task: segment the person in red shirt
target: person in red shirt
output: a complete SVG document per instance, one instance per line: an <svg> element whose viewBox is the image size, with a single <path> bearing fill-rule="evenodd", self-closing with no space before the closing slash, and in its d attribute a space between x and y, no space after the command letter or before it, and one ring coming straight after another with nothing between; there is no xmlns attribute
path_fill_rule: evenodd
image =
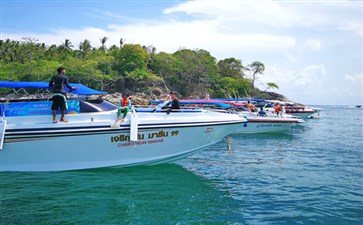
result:
<svg viewBox="0 0 363 225"><path fill-rule="evenodd" d="M279 103L276 103L275 107L275 111L277 115L280 115L280 113L282 110L282 106L279 105Z"/></svg>
<svg viewBox="0 0 363 225"><path fill-rule="evenodd" d="M131 107L131 102L130 95L126 94L122 94L122 98L119 104L118 116L118 120L122 120L120 121L123 122L128 112L130 111ZM123 115L121 119L120 118L122 112L123 114Z"/></svg>

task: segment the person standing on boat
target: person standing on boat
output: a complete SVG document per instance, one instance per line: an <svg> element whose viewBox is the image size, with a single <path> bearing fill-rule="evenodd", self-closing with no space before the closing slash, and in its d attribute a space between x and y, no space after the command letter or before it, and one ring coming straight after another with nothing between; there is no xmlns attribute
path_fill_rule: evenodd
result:
<svg viewBox="0 0 363 225"><path fill-rule="evenodd" d="M121 122L123 122L128 112L130 111L131 107L131 100L130 95L124 93L123 95L122 93L122 98L120 102L119 106L121 106L121 108L119 108L118 116L118 120L120 120L121 113L123 113L123 115L121 119Z"/></svg>
<svg viewBox="0 0 363 225"><path fill-rule="evenodd" d="M53 87L53 96L52 98L53 102L51 107L53 116L53 123L57 123L56 115L58 109L61 109L61 116L60 121L63 122L67 122L69 121L64 118L67 107L67 98L66 94L67 92L65 88L66 87L72 90L74 90L78 88L76 87L71 87L69 83L68 78L65 74L65 69L64 67L61 67L57 68L58 75L53 76L50 81L49 84L50 87Z"/></svg>

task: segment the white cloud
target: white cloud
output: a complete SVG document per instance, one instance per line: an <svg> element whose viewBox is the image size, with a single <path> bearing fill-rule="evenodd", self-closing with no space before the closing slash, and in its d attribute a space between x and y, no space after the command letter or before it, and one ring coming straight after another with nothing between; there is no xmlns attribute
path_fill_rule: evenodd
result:
<svg viewBox="0 0 363 225"><path fill-rule="evenodd" d="M47 44L61 44L67 37L77 49L78 44L85 39L91 40L91 46L100 47L100 38L109 37L105 46L118 45L121 37L128 43L133 43L156 46L157 50L171 53L176 51L180 48L199 49L205 49L218 59L233 57L241 59L244 65L256 60L265 64L266 70L259 80L261 86L268 82L274 82L280 86L279 92L291 99L302 102L306 99L317 99L326 101L341 95L338 90L357 90L345 86L341 89L337 88L340 84L349 85L362 84L362 56L350 59L352 63L345 75L337 71L337 67L342 66L338 62L342 49L357 49L362 46L362 39L357 39L357 34L362 34L362 24L361 20L362 4L356 1L320 1L316 2L306 1L247 1L229 0L225 1L209 0L195 0L178 4L164 10L163 19L157 20L151 18L144 20L119 15L111 10L107 11L94 10L95 17L119 18L122 24L110 24L104 28L86 27L75 29L61 29L57 28L46 34L27 33L21 34L8 34L2 33L3 37L18 40L24 37L34 37Z"/></svg>
<svg viewBox="0 0 363 225"><path fill-rule="evenodd" d="M349 31L351 31L362 37L363 37L363 29L362 20L357 20L355 21L344 21L340 23L339 28L339 29Z"/></svg>
<svg viewBox="0 0 363 225"><path fill-rule="evenodd" d="M277 2L269 0L261 2L251 1L213 1L195 0L182 3L164 10L164 14L180 13L184 13L188 15L203 15L209 18L217 18L221 21L235 21L251 23L262 23L274 26L283 26L290 27L294 21L299 21L295 14L287 8L283 7Z"/></svg>
<svg viewBox="0 0 363 225"><path fill-rule="evenodd" d="M311 98L321 95L327 95L324 93L327 88L324 81L326 78L326 70L324 65L309 65L302 68L298 70L293 70L277 65L267 65L264 74L259 77L259 82L257 86L263 90L266 88L266 83L270 82L274 82L279 86L279 90L275 90L275 91L284 95L291 100L300 102L304 103L306 101L306 97Z"/></svg>
<svg viewBox="0 0 363 225"><path fill-rule="evenodd" d="M86 39L90 40L92 46L98 47L101 45L100 38L105 36L109 38L106 43L106 47L114 44L118 45L120 38L126 39L126 43L138 43L144 45L152 45L156 47L158 51L174 52L183 47L193 49L204 49L211 52L211 54L220 59L227 57L234 57L238 58L242 53L247 54L259 52L266 54L274 54L274 52L284 52L296 46L296 39L287 35L279 35L264 33L242 32L236 34L219 32L217 28L219 22L216 20L205 20L181 21L169 20L160 22L142 22L136 24L124 25L111 24L105 29L87 27L75 30L69 29L54 29L50 34L37 34L33 33L21 34L3 34L8 38L19 40L23 37L36 37L41 42L48 44L60 44L67 38L72 42L75 48L78 48L79 43Z"/></svg>
<svg viewBox="0 0 363 225"><path fill-rule="evenodd" d="M321 1L316 2L308 1L280 1L266 0L260 1L248 0L240 1L236 0L216 1L195 0L182 3L164 10L164 14L183 13L198 16L202 15L208 18L218 18L218 20L231 22L236 21L245 27L249 24L255 25L260 24L275 27L283 27L288 28L296 26L306 27L327 26L335 26L338 20L342 27L348 28L353 26L355 30L360 27L357 23L352 24L349 12L352 8L362 8L362 4L358 2L346 1L342 0L337 2Z"/></svg>
<svg viewBox="0 0 363 225"><path fill-rule="evenodd" d="M350 82L361 82L359 83L363 84L363 74L345 74L344 77L344 79Z"/></svg>
<svg viewBox="0 0 363 225"><path fill-rule="evenodd" d="M308 41L307 39L303 45L303 48L315 50L316 52L316 50L320 50L321 46L321 42L318 40L308 39Z"/></svg>
<svg viewBox="0 0 363 225"><path fill-rule="evenodd" d="M263 75L259 75L259 80L256 86L262 90L266 89L266 82L274 82L279 86L279 90L273 90L284 95L291 100L294 101L307 104L363 104L363 74L346 74L339 79L333 78L331 76L327 71L325 65L319 64L317 65L309 65L297 70L295 70L278 65L266 66L266 70Z"/></svg>

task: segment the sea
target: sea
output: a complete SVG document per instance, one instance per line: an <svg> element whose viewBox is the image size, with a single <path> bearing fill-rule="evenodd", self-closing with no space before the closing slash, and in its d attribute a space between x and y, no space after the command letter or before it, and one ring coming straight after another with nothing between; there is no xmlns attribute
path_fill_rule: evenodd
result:
<svg viewBox="0 0 363 225"><path fill-rule="evenodd" d="M363 225L363 109L352 106L329 106L323 105L318 117L306 120L304 124L298 125L283 133L267 134L230 135L230 149L224 140L175 163L124 168L110 168L61 172L0 172L0 225L83 224L87 225L100 224L208 224L285 225L296 224Z"/></svg>

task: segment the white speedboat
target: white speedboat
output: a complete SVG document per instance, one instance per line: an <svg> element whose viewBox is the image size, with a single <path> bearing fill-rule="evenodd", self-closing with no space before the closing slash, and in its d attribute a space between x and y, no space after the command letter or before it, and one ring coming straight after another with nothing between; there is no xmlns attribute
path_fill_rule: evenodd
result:
<svg viewBox="0 0 363 225"><path fill-rule="evenodd" d="M223 112L231 114L237 114L246 118L248 122L243 124L232 133L255 133L278 132L285 131L294 126L305 122L304 120L285 114L278 115L270 113L266 113L265 115L261 116L257 113L242 110L244 109L243 105L224 100L219 100L190 99L186 100L180 100L180 104L184 106L192 106L206 108L210 108L216 111Z"/></svg>
<svg viewBox="0 0 363 225"><path fill-rule="evenodd" d="M314 114L319 114L322 109L320 108L316 108L299 104L292 102L287 102L276 100L268 100L266 101L270 102L274 104L269 106L264 107L266 111L274 112L275 110L273 105L278 103L278 104L283 107L284 114L285 113L303 119L314 118Z"/></svg>
<svg viewBox="0 0 363 225"><path fill-rule="evenodd" d="M117 107L101 99L78 99L69 99L70 111L66 116L68 123L53 123L50 107L52 102L46 99L11 101L1 103L1 116L0 171L55 171L127 166L168 162L187 156L201 149L219 141L246 122L246 119L238 115L228 114L222 115L218 113L205 110L180 110L176 112L167 113L162 111L152 111L152 109L134 109L128 114L124 122L115 122L117 115ZM27 83L24 87L47 88L48 82L32 82L31 84ZM21 88L22 84L10 82L0 82L0 87L11 88L15 87ZM80 88L74 92L79 95L86 86L71 84Z"/></svg>
<svg viewBox="0 0 363 225"><path fill-rule="evenodd" d="M256 113L247 112L241 111L243 112L239 112L240 115L245 116L248 122L234 131L234 133L238 133L242 134L247 133L259 133L278 132L285 131L293 127L294 126L305 122L304 120L297 118L296 118L289 116L275 116L268 114L265 116L260 116Z"/></svg>

